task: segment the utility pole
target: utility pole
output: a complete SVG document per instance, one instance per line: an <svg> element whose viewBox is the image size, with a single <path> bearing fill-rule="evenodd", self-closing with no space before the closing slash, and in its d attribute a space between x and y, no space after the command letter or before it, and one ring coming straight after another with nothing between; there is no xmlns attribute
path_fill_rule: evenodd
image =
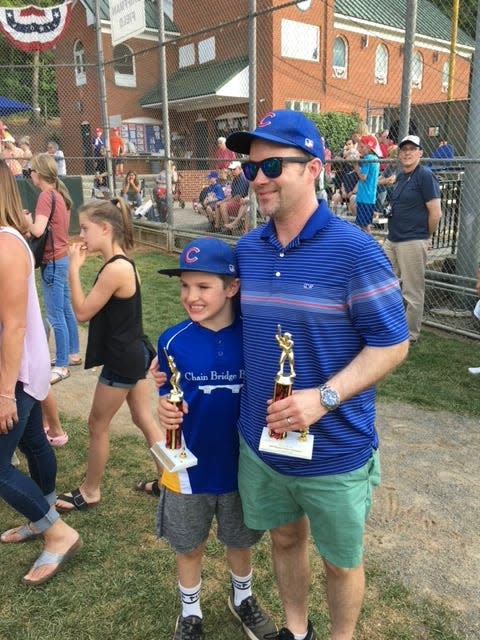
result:
<svg viewBox="0 0 480 640"><path fill-rule="evenodd" d="M167 219L169 225L173 226L173 206L172 179L170 141L169 111L168 98L168 84L166 58L165 39L164 0L158 0L159 26L159 43L160 71L161 77L160 82L161 88L162 110L162 118L164 145L166 180Z"/></svg>
<svg viewBox="0 0 480 640"><path fill-rule="evenodd" d="M404 58L402 78L399 127L398 142L409 133L410 120L411 100L412 71L413 57L413 52L416 29L417 7L417 0L407 0L406 7L405 29Z"/></svg>
<svg viewBox="0 0 480 640"><path fill-rule="evenodd" d="M108 178L108 186L111 194L115 193L115 186L113 177L112 164L109 139L109 123L108 114L104 56L103 43L101 29L100 0L95 0L95 31L98 60L97 69L99 84L100 105L102 125L105 139L106 163Z"/></svg>

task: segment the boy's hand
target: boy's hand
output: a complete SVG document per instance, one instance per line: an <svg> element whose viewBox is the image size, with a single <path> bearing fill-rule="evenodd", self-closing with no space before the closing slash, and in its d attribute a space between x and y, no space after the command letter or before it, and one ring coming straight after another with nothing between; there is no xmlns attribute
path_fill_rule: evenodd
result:
<svg viewBox="0 0 480 640"><path fill-rule="evenodd" d="M160 396L157 408L157 414L160 425L163 429L178 429L183 421L183 413L188 414L188 405L184 400L182 407L182 411L175 405L168 401L167 396Z"/></svg>

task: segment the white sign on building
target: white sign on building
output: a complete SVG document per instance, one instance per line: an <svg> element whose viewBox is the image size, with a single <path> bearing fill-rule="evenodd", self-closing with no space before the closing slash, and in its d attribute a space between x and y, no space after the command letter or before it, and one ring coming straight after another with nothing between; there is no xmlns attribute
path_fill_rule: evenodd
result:
<svg viewBox="0 0 480 640"><path fill-rule="evenodd" d="M139 34L145 30L145 0L109 0L112 46L116 46L122 42Z"/></svg>

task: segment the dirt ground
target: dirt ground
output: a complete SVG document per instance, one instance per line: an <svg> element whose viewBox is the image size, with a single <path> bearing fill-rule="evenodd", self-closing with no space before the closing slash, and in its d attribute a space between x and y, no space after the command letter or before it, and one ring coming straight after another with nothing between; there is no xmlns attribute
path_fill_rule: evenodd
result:
<svg viewBox="0 0 480 640"><path fill-rule="evenodd" d="M480 429L479 421L444 412L430 412L400 403L379 403L377 421L381 444L382 483L375 493L374 505L367 529L366 555L383 566L392 577L398 580L420 597L426 596L458 613L458 630L469 640L478 640L480 636L480 506L479 473ZM61 412L87 419L98 371L74 367L70 378L54 386ZM128 411L123 407L114 420L111 432L122 433L136 431L131 423ZM82 353L85 345L85 331L81 330ZM152 382L152 409L155 405L155 396Z"/></svg>

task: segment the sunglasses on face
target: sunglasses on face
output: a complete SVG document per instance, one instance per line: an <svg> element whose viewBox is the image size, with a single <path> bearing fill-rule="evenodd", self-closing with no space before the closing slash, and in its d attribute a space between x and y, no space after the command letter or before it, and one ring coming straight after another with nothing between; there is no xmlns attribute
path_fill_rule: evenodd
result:
<svg viewBox="0 0 480 640"><path fill-rule="evenodd" d="M242 169L247 180L254 181L258 173L258 170L261 169L263 173L267 178L272 179L279 177L281 175L283 168L283 164L288 163L306 164L311 161L311 158L294 156L296 157L275 157L267 158L259 162L249 161L242 162Z"/></svg>

